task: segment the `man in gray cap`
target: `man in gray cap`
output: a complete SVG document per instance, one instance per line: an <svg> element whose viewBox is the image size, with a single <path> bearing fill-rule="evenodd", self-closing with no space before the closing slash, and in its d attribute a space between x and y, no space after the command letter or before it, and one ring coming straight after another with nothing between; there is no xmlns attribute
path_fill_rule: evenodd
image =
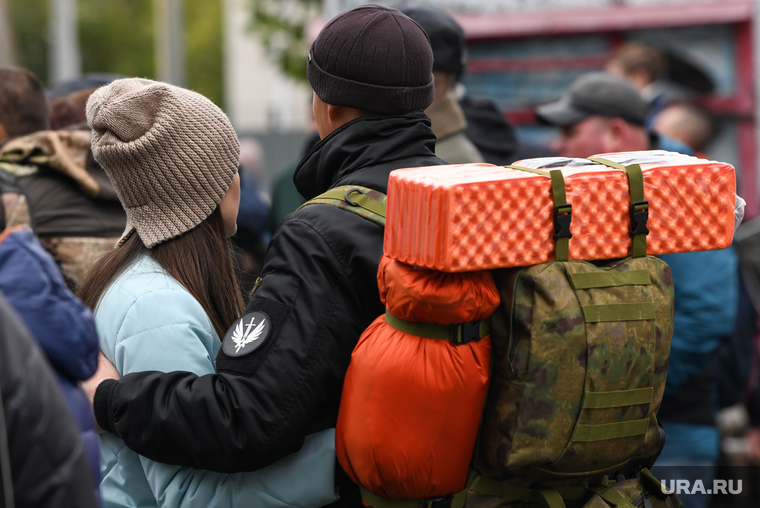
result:
<svg viewBox="0 0 760 508"><path fill-rule="evenodd" d="M659 149L689 154L693 153L685 145L647 131L645 127L648 111L648 106L632 82L624 78L604 72L592 72L579 77L571 86L568 92L558 101L540 106L536 110L537 117L545 123L559 127L561 131L560 137L553 149L557 150L562 156L583 158L602 153Z"/></svg>
<svg viewBox="0 0 760 508"><path fill-rule="evenodd" d="M200 377L190 373L133 373L120 380L103 380L95 392L94 411L101 428L122 438L129 448L153 460L224 472L248 471L264 467L300 449L308 434L335 427L344 377L354 348L363 330L385 310L378 294L376 276L383 249L384 227L366 218L354 201L383 200L391 170L445 163L434 155L435 138L424 110L433 101L432 50L427 36L419 25L395 9L371 5L354 8L334 18L323 28L308 54L307 74L314 93L314 114L321 140L304 158L295 171L294 182L299 192L309 200L331 189L333 195L323 201L340 202L340 206L308 205L285 217L270 243L260 283L243 316L228 329L216 361L218 374ZM361 504L356 487L341 489L342 502Z"/></svg>

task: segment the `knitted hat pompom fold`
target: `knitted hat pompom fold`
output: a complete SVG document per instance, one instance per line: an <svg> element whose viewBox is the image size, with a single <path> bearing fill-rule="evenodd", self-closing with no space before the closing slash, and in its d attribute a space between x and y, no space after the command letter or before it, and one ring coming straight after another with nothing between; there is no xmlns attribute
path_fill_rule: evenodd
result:
<svg viewBox="0 0 760 508"><path fill-rule="evenodd" d="M139 78L128 78L115 81L95 91L89 98L86 108L87 120L92 129L92 150L95 158L107 172L127 213L127 228L117 245L121 245L135 230L146 247L150 248L194 228L209 216L218 205L237 173L240 150L238 138L226 115L208 99L198 93L168 84Z"/></svg>

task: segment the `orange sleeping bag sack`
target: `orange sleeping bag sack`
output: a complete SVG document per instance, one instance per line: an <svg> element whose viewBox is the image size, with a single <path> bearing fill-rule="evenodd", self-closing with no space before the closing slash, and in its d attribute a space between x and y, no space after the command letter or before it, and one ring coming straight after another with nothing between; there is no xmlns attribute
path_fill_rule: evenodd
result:
<svg viewBox="0 0 760 508"><path fill-rule="evenodd" d="M430 499L456 494L464 489L475 444L488 386L491 358L490 317L500 303L499 293L490 272L444 273L399 262L386 256L381 259L378 272L380 296L387 309L386 314L377 318L363 333L354 351L345 379L336 431L336 452L342 467L354 482L361 486L365 503L372 505L373 495L399 499Z"/></svg>

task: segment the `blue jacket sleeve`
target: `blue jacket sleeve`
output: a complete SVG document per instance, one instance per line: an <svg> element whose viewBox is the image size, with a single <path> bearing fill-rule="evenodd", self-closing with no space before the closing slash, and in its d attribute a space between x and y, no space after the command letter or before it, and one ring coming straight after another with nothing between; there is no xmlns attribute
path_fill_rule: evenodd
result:
<svg viewBox="0 0 760 508"><path fill-rule="evenodd" d="M24 321L44 351L48 359L59 374L72 380L83 380L92 376L97 368L98 339L91 311L69 291L54 261L29 230L24 229L10 233L0 244L0 289Z"/></svg>
<svg viewBox="0 0 760 508"><path fill-rule="evenodd" d="M738 292L738 261L733 247L724 250L673 254L660 256L671 267L675 289L675 313L674 328L665 394L673 395L683 383L702 373L708 361L721 343L734 332L736 319Z"/></svg>
<svg viewBox="0 0 760 508"><path fill-rule="evenodd" d="M224 507L232 506L244 499L249 506L274 507L299 506L321 506L337 500L334 485L334 429L312 436L301 451L262 470L250 473L224 474L158 463L144 457L139 457L149 485L160 507L189 507L193 506ZM202 308L192 296L183 291L164 289L149 292L138 298L126 314L113 348L105 353L122 375L148 370L168 372L181 370L192 372L199 376L215 373L215 355L219 348L220 342Z"/></svg>

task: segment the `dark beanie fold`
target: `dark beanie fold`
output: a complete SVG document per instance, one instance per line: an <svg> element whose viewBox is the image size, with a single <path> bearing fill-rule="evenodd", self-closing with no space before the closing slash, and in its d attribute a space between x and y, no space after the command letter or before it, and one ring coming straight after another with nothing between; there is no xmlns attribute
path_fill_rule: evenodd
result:
<svg viewBox="0 0 760 508"><path fill-rule="evenodd" d="M428 108L434 97L434 82L432 74L433 54L429 38L420 25L396 9L374 5L365 5L347 11L335 17L324 27L311 47L307 67L307 76L314 91L323 102L338 106L351 107L378 114L397 115Z"/></svg>
<svg viewBox="0 0 760 508"><path fill-rule="evenodd" d="M424 110L432 103L434 96L434 81L431 73L431 79L427 84L415 87L400 86L396 87L375 85L351 80L332 75L321 69L314 59L310 57L307 68L307 76L312 87L317 96L324 102L332 105L355 108L380 114L395 115L403 114L416 110Z"/></svg>

